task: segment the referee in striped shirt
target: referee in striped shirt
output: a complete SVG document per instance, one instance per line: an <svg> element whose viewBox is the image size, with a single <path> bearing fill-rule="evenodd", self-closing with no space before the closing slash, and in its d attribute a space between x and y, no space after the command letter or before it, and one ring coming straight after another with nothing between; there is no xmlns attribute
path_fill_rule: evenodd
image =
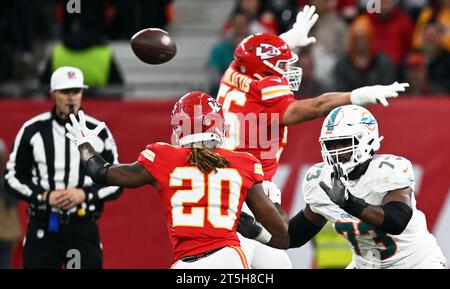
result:
<svg viewBox="0 0 450 289"><path fill-rule="evenodd" d="M104 201L116 199L121 194L122 188L111 186L107 187L96 185L86 174L80 162L80 157L77 147L66 138L65 124L69 119L69 113L77 113L80 108L84 88L82 71L73 67L61 67L52 74L50 93L55 104L52 110L34 117L24 124L17 135L7 164L6 181L6 190L10 194L29 203L28 211L29 219L26 237L24 244L23 263L25 268L102 268L102 250L98 227L96 221L101 215ZM105 128L100 133L94 148L110 163L119 163L116 145L109 129ZM100 121L86 115L87 125L95 128Z"/></svg>

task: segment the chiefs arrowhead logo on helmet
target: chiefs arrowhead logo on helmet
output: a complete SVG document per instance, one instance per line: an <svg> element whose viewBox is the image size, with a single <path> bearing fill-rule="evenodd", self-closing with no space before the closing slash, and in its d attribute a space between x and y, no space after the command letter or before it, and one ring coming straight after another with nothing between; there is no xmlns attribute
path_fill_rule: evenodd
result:
<svg viewBox="0 0 450 289"><path fill-rule="evenodd" d="M260 57L263 60L270 59L278 56L281 55L281 50L276 47L270 44L265 43L261 43L260 46L256 47L256 56Z"/></svg>
<svg viewBox="0 0 450 289"><path fill-rule="evenodd" d="M236 48L234 52L234 67L240 72L254 79L260 80L267 76L277 76L285 78L288 82L290 90L298 90L301 81L302 71L300 67L292 66L298 60L298 56L291 51L286 43L281 38L276 35L267 33L262 33L249 36L240 43Z"/></svg>
<svg viewBox="0 0 450 289"><path fill-rule="evenodd" d="M221 106L214 98L210 97L209 99L208 97L208 104L211 108L213 111L214 112L220 112L220 111L222 107Z"/></svg>

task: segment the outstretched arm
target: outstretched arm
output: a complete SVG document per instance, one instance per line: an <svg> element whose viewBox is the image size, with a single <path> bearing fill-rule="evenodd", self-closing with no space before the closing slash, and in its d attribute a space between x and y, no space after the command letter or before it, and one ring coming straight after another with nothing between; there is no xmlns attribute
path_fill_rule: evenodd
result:
<svg viewBox="0 0 450 289"><path fill-rule="evenodd" d="M380 103L384 106L388 106L387 98L393 97L397 97L399 92L403 92L410 85L406 83L398 83L396 82L390 85L382 85L368 86L356 89L351 92L336 92L326 93L314 98L296 101L290 104L283 116L283 125L290 125L303 122L324 116L330 112L333 109L339 106L351 104L364 106L364 105Z"/></svg>
<svg viewBox="0 0 450 289"><path fill-rule="evenodd" d="M327 115L331 110L339 106L351 104L350 97L350 93L332 92L323 94L317 97L303 100L298 100L290 104L283 116L283 125L290 125L308 121Z"/></svg>
<svg viewBox="0 0 450 289"><path fill-rule="evenodd" d="M70 117L72 124L67 123L66 127L69 132L65 135L79 148L82 163L86 170L86 174L90 176L95 183L103 185L107 185L118 186L128 188L134 188L149 184L156 185L155 179L144 167L137 162L130 164L120 164L114 165L105 161L101 155L97 153L93 147L94 139L105 126L103 122L92 130L87 128L84 113L80 110L78 114L79 118L79 122L72 113Z"/></svg>
<svg viewBox="0 0 450 289"><path fill-rule="evenodd" d="M79 148L82 162L86 169L87 174L97 183L123 187L128 188L134 188L149 184L156 186L157 184L154 178L138 161L130 164L122 164L112 165L104 160L94 149L89 143L83 143Z"/></svg>

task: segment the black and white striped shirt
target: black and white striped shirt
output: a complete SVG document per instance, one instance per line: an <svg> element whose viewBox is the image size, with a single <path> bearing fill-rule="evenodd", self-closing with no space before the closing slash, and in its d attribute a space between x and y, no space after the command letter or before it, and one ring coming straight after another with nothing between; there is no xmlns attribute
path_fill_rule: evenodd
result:
<svg viewBox="0 0 450 289"><path fill-rule="evenodd" d="M85 202L72 209L67 213L72 214L81 208L85 209L87 216L99 217L103 209L103 201L116 199L122 192L121 188L114 186L100 186L94 183L90 177L86 175L80 160L80 155L78 149L66 136L65 122L56 115L55 107L51 112L46 112L31 119L24 124L17 135L7 165L7 171L5 176L7 192L15 197L26 201L30 204L28 212L31 216L50 212L48 206L42 199L42 194L46 191L50 192L57 189L82 188L86 193ZM105 128L99 134L94 147L108 163L118 163L118 156L116 144L109 129ZM100 122L86 114L86 123L88 128L93 129Z"/></svg>

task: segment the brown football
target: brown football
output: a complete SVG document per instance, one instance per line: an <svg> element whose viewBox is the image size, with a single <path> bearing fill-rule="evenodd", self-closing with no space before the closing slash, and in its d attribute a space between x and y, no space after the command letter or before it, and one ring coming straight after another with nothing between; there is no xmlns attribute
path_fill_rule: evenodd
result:
<svg viewBox="0 0 450 289"><path fill-rule="evenodd" d="M140 60L148 64L161 64L169 61L175 56L177 51L176 44L166 31L156 28L147 28L136 33L130 40L131 46L134 53Z"/></svg>

